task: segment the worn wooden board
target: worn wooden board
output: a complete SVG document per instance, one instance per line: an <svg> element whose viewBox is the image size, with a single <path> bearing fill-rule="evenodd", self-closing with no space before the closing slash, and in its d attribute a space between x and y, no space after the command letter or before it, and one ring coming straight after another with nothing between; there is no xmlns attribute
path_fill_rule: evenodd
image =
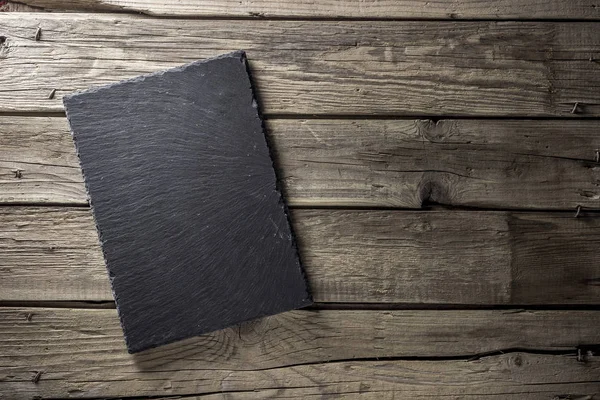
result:
<svg viewBox="0 0 600 400"><path fill-rule="evenodd" d="M61 111L61 96L74 90L118 80L239 49L247 50L264 112L268 114L418 115L491 116L600 116L600 64L589 59L600 58L600 25L596 23L531 22L349 21L240 21L151 19L122 14L100 14L6 13L0 16L0 35L7 37L0 50L0 66L4 83L0 95L0 111ZM33 40L39 26L42 32L40 41ZM575 102L579 103L578 114L570 114ZM56 92L52 100L48 95L54 88Z"/></svg>
<svg viewBox="0 0 600 400"><path fill-rule="evenodd" d="M317 2L306 0L287 2L272 0L257 0L247 1L225 0L195 1L189 0L21 0L20 2L48 10L122 11L141 13L157 16L216 17L240 17L343 18L410 19L433 18L454 19L600 19L600 8L594 0L549 0L545 1L509 0L497 0L492 3L475 0L439 0L434 2L422 0L376 0L372 1L322 0Z"/></svg>
<svg viewBox="0 0 600 400"><path fill-rule="evenodd" d="M598 357L588 356L577 362L574 347L598 344L597 311L448 310L440 311L351 311L325 310L289 313L159 349L141 357L126 354L115 311L0 307L0 399L47 397L165 397L195 393L189 399L288 397L428 398L587 400L600 396ZM0 49L0 111L62 112L60 97L72 90L157 70L242 47L251 50L252 68L269 115L316 114L443 116L599 116L598 29L595 23L528 22L238 21L153 20L120 15L44 15L0 16L0 34L8 37ZM321 302L496 304L599 304L597 216L585 211L576 220L573 213L356 211L297 210L294 224L302 229L301 240ZM330 205L418 207L423 200L450 200L462 204L523 204L527 207L571 208L580 196L584 207L597 209L594 121L452 121L452 136L423 141L428 157L417 157L415 121L271 121L270 125L288 190L297 205ZM0 208L0 300L107 300L112 299L89 213L85 208ZM137 11L186 16L265 17L318 18L374 18L597 19L598 7L587 0L531 2L504 0L488 2L440 0L420 8L417 1L369 1L346 7L337 2L271 4L266 1L234 3L109 0ZM62 118L26 121L10 116L0 120L0 201L75 204L85 204L80 175ZM76 6L104 7L109 2L80 0ZM332 187L333 175L339 171L345 175L342 186ZM489 351L497 353L467 362L469 356ZM33 41L38 24L43 29L40 42ZM582 103L576 115L569 114L575 101ZM419 167L410 174L403 161ZM359 165L335 165L330 159ZM511 188L511 198L500 188Z"/></svg>
<svg viewBox="0 0 600 400"><path fill-rule="evenodd" d="M4 203L25 203L29 202L46 203L87 204L85 189L78 161L66 118L0 116L0 123L0 194L0 201ZM26 199L31 196L31 200Z"/></svg>
<svg viewBox="0 0 600 400"><path fill-rule="evenodd" d="M265 122L289 204L296 206L331 206L420 208L424 202L435 202L449 205L493 208L558 209L575 210L578 205L590 209L600 209L600 165L596 161L596 152L600 147L598 136L599 122L586 120L549 121L527 120L441 120L435 123L427 120L295 120L272 119ZM0 116L0 204L33 203L87 204L84 186L65 117L24 117Z"/></svg>
<svg viewBox="0 0 600 400"><path fill-rule="evenodd" d="M578 218L572 213L479 212L474 211L389 211L295 210L292 215L302 257L316 302L380 303L497 304L600 304L600 263L596 254L600 240L600 215L587 213ZM84 208L53 208L1 207L0 215L0 300L112 300L90 212Z"/></svg>
<svg viewBox="0 0 600 400"><path fill-rule="evenodd" d="M349 395L359 391L368 398L386 396L402 391L402 396L443 396L476 398L547 399L560 394L592 395L600 390L600 364L597 357L587 356L578 363L576 347L600 343L599 313L591 311L456 310L452 311L348 311L332 310L290 312L135 355L126 354L115 310L93 310L26 308L1 308L0 316L0 392L8 399L30 399L34 396L63 398L70 397L151 396L239 391L243 394L301 397L341 393ZM526 351L547 352L566 352L562 355L530 354ZM37 384L30 382L36 371L44 371Z"/></svg>

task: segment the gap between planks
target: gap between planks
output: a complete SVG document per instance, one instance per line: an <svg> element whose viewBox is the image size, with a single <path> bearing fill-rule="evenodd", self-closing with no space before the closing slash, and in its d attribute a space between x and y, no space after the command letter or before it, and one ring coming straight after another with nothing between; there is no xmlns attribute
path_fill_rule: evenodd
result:
<svg viewBox="0 0 600 400"><path fill-rule="evenodd" d="M422 113L413 115L407 114L386 114L382 115L362 114L358 113L354 114L315 114L283 113L275 114L262 112L261 116L264 121L291 120L329 120L333 121L356 120L390 121L423 120L428 120L435 123L446 120L501 121L555 121L559 122L574 121L600 121L600 116L586 115L577 115L577 117L562 115L564 116L515 116L473 115L445 114L439 115ZM0 110L0 117L29 117L33 118L40 117L66 117L65 110L50 111L38 110L23 111L11 110Z"/></svg>
<svg viewBox="0 0 600 400"><path fill-rule="evenodd" d="M600 303L596 304L579 304L575 305L547 304L534 305L526 304L521 305L517 304L503 305L469 304L425 304L403 303L328 303L317 302L310 306L302 309L306 311L333 310L368 311L403 311L434 310L438 311L449 310L502 310L509 313L517 313L535 311L565 311L569 310L590 311L600 311ZM116 305L114 301L108 300L70 300L54 301L44 300L40 301L32 300L26 300L6 301L0 300L0 308L16 308L20 307L35 308L53 308L84 309L116 309Z"/></svg>

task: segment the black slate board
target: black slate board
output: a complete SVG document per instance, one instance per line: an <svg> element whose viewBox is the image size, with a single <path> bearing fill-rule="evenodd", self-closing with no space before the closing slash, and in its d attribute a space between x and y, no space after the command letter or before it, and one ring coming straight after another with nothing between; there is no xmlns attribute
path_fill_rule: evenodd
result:
<svg viewBox="0 0 600 400"><path fill-rule="evenodd" d="M204 61L67 96L64 102L82 168L128 349L135 352L184 338L212 331L255 318L306 306L312 303L277 180L248 74L245 53L240 51Z"/></svg>

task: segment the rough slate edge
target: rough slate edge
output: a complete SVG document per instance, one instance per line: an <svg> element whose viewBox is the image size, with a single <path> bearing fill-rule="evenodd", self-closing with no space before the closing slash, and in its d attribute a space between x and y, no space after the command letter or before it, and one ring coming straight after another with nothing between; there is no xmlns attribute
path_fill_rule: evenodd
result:
<svg viewBox="0 0 600 400"><path fill-rule="evenodd" d="M72 138L84 181L87 197L102 251L105 267L109 276L110 285L127 348L129 353L135 353L139 351L132 351L125 333L124 325L119 306L118 296L112 283L114 277L109 269L104 248L102 233L97 223L87 181L85 177L85 172L79 156L79 151L76 142L76 136L71 128L70 120L66 100L74 96L82 94L98 92L126 82L141 82L149 77L158 76L173 72L181 72L191 65L200 64L227 57L238 57L244 65L250 81L253 102L256 104L256 109L273 168L276 178L276 185L275 190L279 193L288 225L290 229L292 248L299 262L300 271L305 282L306 296L300 308L308 307L314 303L307 275L301 259L296 236L293 227L283 187L280 180L273 154L273 150L266 131L264 121L256 95L255 88L245 51L238 50L233 52L202 60L196 61L172 68L123 80L113 83L82 90L63 96L63 102ZM178 338L147 348L142 351L193 337L192 336ZM268 316L272 314L265 314L240 322L239 324Z"/></svg>
<svg viewBox="0 0 600 400"><path fill-rule="evenodd" d="M275 174L275 190L280 194L280 200L283 204L284 212L290 230L291 238L291 245L299 262L300 270L305 283L306 293L306 303L303 307L311 306L314 302L310 288L310 283L304 267L299 249L296 235L293 226L286 198L286 193L280 178L279 170L276 163L272 146L264 121L262 114L261 107L256 95L256 88L248 62L245 50L238 50L227 55L238 55L244 64L250 81L253 103L256 103L256 109L265 141L269 154L273 170Z"/></svg>

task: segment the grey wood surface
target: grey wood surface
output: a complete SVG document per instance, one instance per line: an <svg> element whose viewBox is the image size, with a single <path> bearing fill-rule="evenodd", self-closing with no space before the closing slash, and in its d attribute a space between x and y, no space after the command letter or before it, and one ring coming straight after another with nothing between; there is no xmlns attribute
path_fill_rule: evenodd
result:
<svg viewBox="0 0 600 400"><path fill-rule="evenodd" d="M598 186L600 89L600 7L592 0L402 1L302 0L293 2L212 0L25 0L0 6L0 10L40 12L0 14L0 399L68 398L115 399L330 398L390 399L405 398L592 400L600 395L599 338ZM71 91L151 72L242 48L249 51L253 75L291 205L304 259L319 303L311 310L288 313L133 356L126 353L74 153L66 127L61 97ZM76 13L46 13L66 8Z"/></svg>
<svg viewBox="0 0 600 400"><path fill-rule="evenodd" d="M367 398L391 398L394 393L411 398L444 397L483 399L549 399L562 394L593 393L599 389L600 364L597 357L589 356L583 343L596 343L600 340L598 311L455 310L437 311L348 311L330 310L290 312L134 355L127 354L115 310L82 310L31 308L1 308L0 314L0 391L13 394L12 400L27 399L37 396L45 398L94 398L218 393L221 397L262 398L306 398L362 395ZM44 371L36 385L30 382L36 371Z"/></svg>
<svg viewBox="0 0 600 400"><path fill-rule="evenodd" d="M333 21L237 20L153 19L123 14L101 14L9 13L1 18L0 35L7 37L0 50L4 83L0 96L0 111L62 111L61 96L74 90L120 80L240 49L246 49L263 112L267 114L317 115L499 116L600 117L600 64L589 59L600 58L600 23L591 22L385 21ZM39 27L42 33L39 42L34 39ZM55 96L49 100L49 93L55 89ZM570 113L577 102L577 114Z"/></svg>
<svg viewBox="0 0 600 400"><path fill-rule="evenodd" d="M577 206L595 210L600 204L600 165L595 158L600 145L597 122L589 120L540 121L536 120L420 120L408 119L386 120L351 120L329 119L321 120L271 119L266 121L267 133L275 154L289 205L305 207L326 206L420 208L427 203L461 206L507 209L576 210ZM81 174L65 117L26 117L0 116L0 145L4 149L0 167L1 186L0 203L86 205L87 201Z"/></svg>
<svg viewBox="0 0 600 400"><path fill-rule="evenodd" d="M496 0L492 2L476 0L438 0L434 1L420 0L373 0L369 1L351 0L324 0L318 1L302 0L289 2L273 0L255 0L249 1L227 0L206 0L202 1L186 0L19 0L19 2L48 11L98 11L133 12L156 16L209 17L234 18L245 17L263 18L268 17L299 18L359 18L404 19L434 18L445 19L568 19L600 19L599 7L595 0L548 0L544 1L518 0Z"/></svg>
<svg viewBox="0 0 600 400"><path fill-rule="evenodd" d="M332 303L385 303L491 305L597 304L600 288L598 281L600 266L597 260L597 249L600 243L600 216L594 213L574 219L574 213L544 213L493 211L429 211L293 210L292 217L302 259L306 269L315 301ZM108 300L112 298L90 211L86 208L48 207L0 207L0 294L0 301L46 300Z"/></svg>

